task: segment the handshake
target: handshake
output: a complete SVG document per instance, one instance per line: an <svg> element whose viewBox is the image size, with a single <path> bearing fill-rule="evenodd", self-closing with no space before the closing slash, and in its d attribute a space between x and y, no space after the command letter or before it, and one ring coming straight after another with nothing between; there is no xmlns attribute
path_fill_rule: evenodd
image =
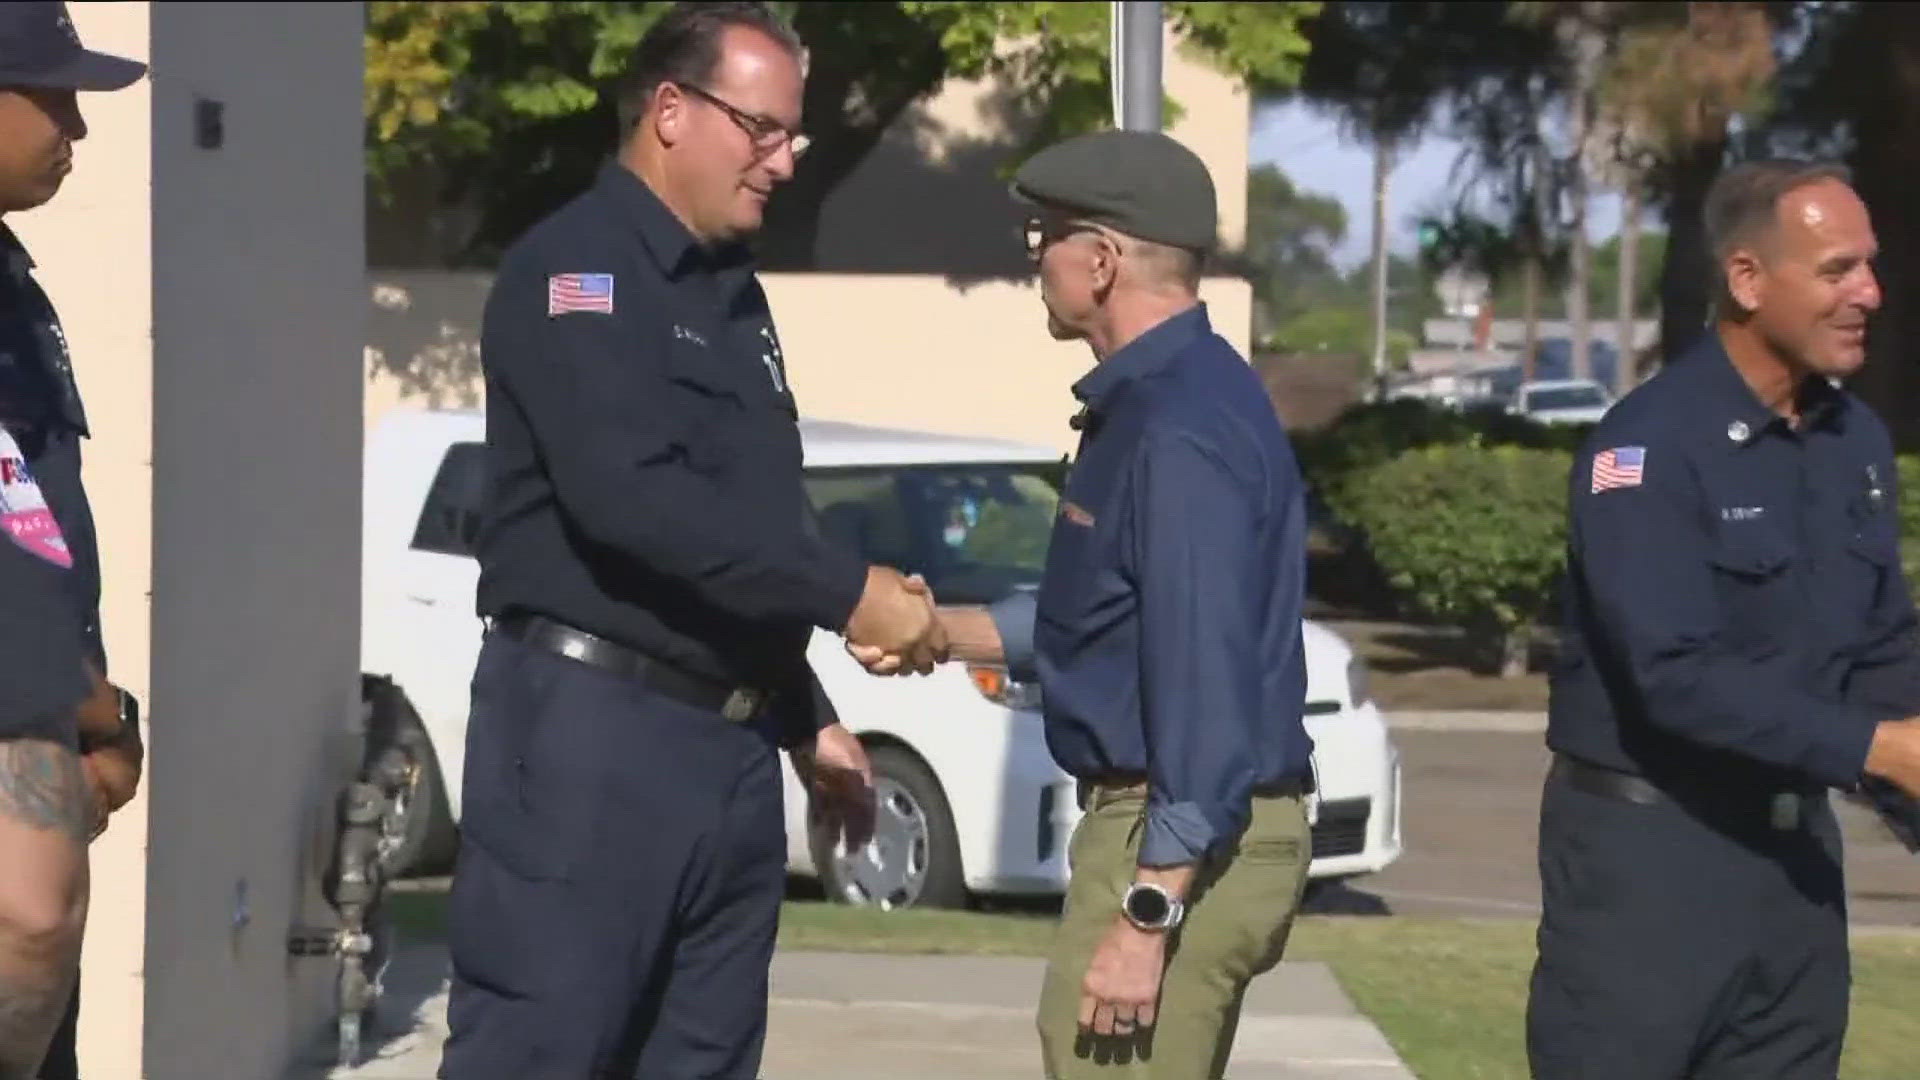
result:
<svg viewBox="0 0 1920 1080"><path fill-rule="evenodd" d="M926 674L951 657L951 644L929 588L918 575L909 577L890 567L870 566L864 591L843 633L848 651L873 675L888 675L909 673Z"/></svg>

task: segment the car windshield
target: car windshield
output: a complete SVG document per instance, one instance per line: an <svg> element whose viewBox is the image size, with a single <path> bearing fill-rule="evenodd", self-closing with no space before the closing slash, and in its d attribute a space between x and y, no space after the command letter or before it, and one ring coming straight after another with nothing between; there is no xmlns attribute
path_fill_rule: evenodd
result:
<svg viewBox="0 0 1920 1080"><path fill-rule="evenodd" d="M1596 386L1570 387L1537 389L1529 391L1527 396L1528 408L1532 410L1572 409L1604 406L1607 402L1603 391Z"/></svg>
<svg viewBox="0 0 1920 1080"><path fill-rule="evenodd" d="M1039 584L1064 474L1063 464L923 465L810 470L806 484L825 533L859 553L867 561L921 574L941 603L985 604Z"/></svg>

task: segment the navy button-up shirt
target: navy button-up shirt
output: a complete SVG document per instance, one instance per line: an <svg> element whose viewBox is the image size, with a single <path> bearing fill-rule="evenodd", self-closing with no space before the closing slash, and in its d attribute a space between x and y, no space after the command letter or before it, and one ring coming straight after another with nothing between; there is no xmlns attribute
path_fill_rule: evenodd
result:
<svg viewBox="0 0 1920 1080"><path fill-rule="evenodd" d="M865 562L821 538L805 494L797 413L767 301L745 249L703 246L652 191L626 167L609 161L592 187L531 229L503 258L487 302L481 335L486 380L488 489L477 547L479 614L538 613L628 646L707 680L771 691L786 734L801 740L834 717L804 657L813 626L840 630L860 599L866 576Z"/></svg>
<svg viewBox="0 0 1920 1080"><path fill-rule="evenodd" d="M1192 863L1245 830L1254 788L1309 775L1312 746L1302 721L1306 685L1302 633L1305 525L1302 484L1292 450L1263 386L1248 364L1211 327L1203 304L1166 320L1109 357L1073 388L1085 407L1082 437L1053 531L1042 585L1031 620L1011 600L994 611L1012 669L1038 672L1048 745L1061 768L1081 779L1131 773L1149 779L1148 809L1138 862L1151 866Z"/></svg>
<svg viewBox="0 0 1920 1080"><path fill-rule="evenodd" d="M1553 681L1548 741L1551 748L1596 764L1672 782L1816 789L1857 783L1875 723L1916 712L1915 613L1900 566L1893 449L1883 424L1861 401L1823 379L1810 379L1801 391L1802 420L1797 429L1762 404L1732 365L1716 335L1708 335L1693 352L1620 401L1597 426L1572 470L1565 651Z"/></svg>

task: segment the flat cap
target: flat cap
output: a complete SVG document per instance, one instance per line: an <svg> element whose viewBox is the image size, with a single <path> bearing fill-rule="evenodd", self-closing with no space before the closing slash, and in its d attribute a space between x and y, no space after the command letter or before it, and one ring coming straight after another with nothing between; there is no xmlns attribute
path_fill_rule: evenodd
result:
<svg viewBox="0 0 1920 1080"><path fill-rule="evenodd" d="M1217 240L1217 208L1215 188L1203 162L1188 147L1159 131L1105 130L1072 138L1040 151L1019 168L1012 183L1016 195L1037 204L1057 206L1136 238L1201 252L1211 251Z"/></svg>

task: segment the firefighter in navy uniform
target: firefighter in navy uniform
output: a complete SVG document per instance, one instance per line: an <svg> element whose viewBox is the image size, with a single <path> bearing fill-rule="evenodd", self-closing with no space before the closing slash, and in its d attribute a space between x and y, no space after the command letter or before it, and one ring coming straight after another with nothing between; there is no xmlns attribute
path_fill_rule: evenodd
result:
<svg viewBox="0 0 1920 1080"><path fill-rule="evenodd" d="M824 542L813 520L802 481L798 420L768 306L743 241L758 228L767 193L792 175L802 92L801 45L762 4L676 5L639 43L621 96L621 145L588 191L535 226L502 259L482 323L490 491L479 537L478 611L490 622L474 678L463 786L462 843L450 896L450 1030L440 1071L446 1079L603 1076L753 1078L761 1056L770 960L786 873L781 748L824 810L842 816L850 843L864 843L872 812L869 766L858 742L837 720L805 658L815 627L909 654L926 671L945 649L925 587Z"/></svg>
<svg viewBox="0 0 1920 1080"><path fill-rule="evenodd" d="M82 441L91 433L75 380L67 340L50 300L33 278L34 261L9 226L0 223L0 482L8 530L16 548L35 558L66 608L49 627L73 627L87 674L83 685L99 707L86 714L72 735L79 753L85 815L83 840L100 835L109 814L131 798L143 767L137 708L131 696L106 681L107 667L99 616L101 577L94 525L82 477ZM73 144L87 134L75 92L117 90L133 84L146 72L143 63L84 50L63 3L0 4L0 214L25 210L51 199L72 165ZM77 1077L75 1038L79 998L77 985L68 996L65 1016L38 1074L45 1080ZM42 678L64 681L68 676L65 664L46 670ZM7 607L8 619L32 617Z"/></svg>
<svg viewBox="0 0 1920 1080"><path fill-rule="evenodd" d="M1553 678L1538 857L1544 903L1526 1027L1533 1074L1542 1080L1833 1079L1846 1026L1850 977L1841 840L1826 794L1878 775L1911 793L1920 789L1913 607L1899 563L1893 447L1880 420L1837 382L1863 363L1866 320L1881 300L1871 265L1876 246L1866 210L1838 168L1774 160L1740 165L1722 176L1706 200L1706 232L1722 281L1715 324L1689 353L1619 402L1597 426L1571 472L1566 652Z"/></svg>

